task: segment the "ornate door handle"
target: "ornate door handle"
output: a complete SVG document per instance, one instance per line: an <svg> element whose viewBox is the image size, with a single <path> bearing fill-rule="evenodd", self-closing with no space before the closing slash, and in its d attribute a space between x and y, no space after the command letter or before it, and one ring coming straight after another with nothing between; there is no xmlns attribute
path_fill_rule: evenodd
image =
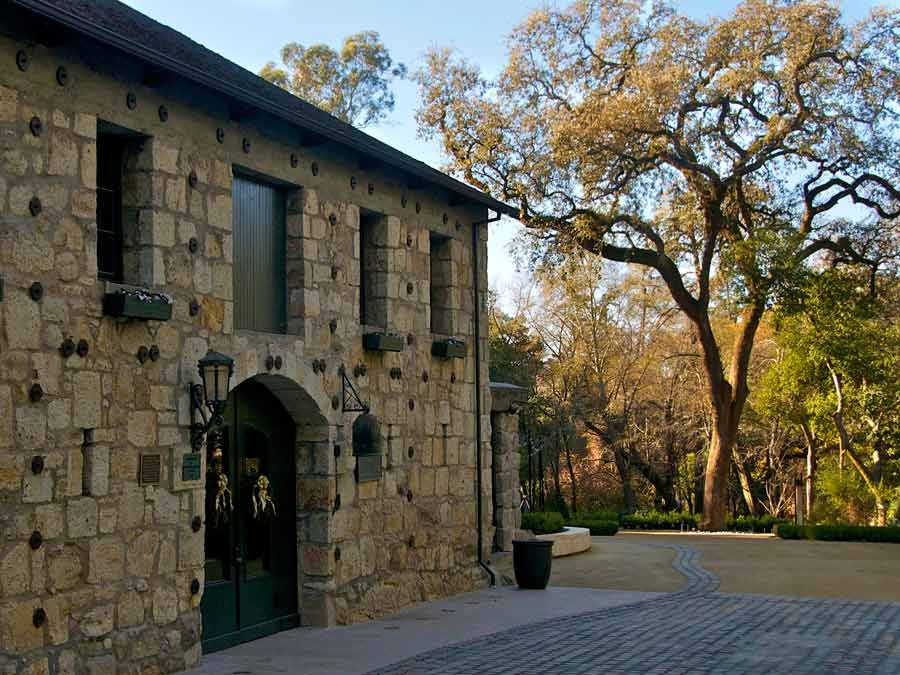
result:
<svg viewBox="0 0 900 675"><path fill-rule="evenodd" d="M266 516L270 510L272 516L277 515L275 504L269 491L270 481L265 475L260 474L255 483L251 497L252 503L252 512L254 519L260 519Z"/></svg>

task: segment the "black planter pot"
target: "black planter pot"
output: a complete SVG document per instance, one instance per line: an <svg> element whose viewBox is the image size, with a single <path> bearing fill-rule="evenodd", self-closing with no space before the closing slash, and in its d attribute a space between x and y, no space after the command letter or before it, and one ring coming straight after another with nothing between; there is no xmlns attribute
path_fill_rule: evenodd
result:
<svg viewBox="0 0 900 675"><path fill-rule="evenodd" d="M523 589L545 589L549 582L552 564L552 541L538 540L513 540L513 545L515 578L519 587Z"/></svg>

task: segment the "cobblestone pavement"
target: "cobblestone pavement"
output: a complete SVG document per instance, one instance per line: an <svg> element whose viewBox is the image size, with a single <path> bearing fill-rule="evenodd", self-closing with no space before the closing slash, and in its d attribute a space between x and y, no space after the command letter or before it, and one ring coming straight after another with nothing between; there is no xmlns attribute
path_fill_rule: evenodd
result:
<svg viewBox="0 0 900 675"><path fill-rule="evenodd" d="M697 552L688 546L661 544L677 551L673 566L688 579L680 591L627 605L543 621L430 651L374 672L385 675L442 674L641 673L780 673L803 674L836 673L900 674L900 603L788 598L762 595L716 593L718 578L700 566Z"/></svg>

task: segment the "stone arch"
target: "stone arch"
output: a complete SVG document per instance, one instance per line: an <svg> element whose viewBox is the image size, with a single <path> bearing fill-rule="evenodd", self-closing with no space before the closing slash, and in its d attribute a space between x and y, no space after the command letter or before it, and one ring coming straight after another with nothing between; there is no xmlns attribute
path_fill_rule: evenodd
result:
<svg viewBox="0 0 900 675"><path fill-rule="evenodd" d="M327 563L331 544L330 529L336 494L336 465L334 451L335 443L341 435L340 426L328 420L312 394L292 378L276 374L262 373L247 378L240 383L255 382L262 385L279 400L296 427L295 444L297 495L296 511L297 519L297 591L302 625L328 626L334 624L333 596L327 589L333 585L333 567Z"/></svg>

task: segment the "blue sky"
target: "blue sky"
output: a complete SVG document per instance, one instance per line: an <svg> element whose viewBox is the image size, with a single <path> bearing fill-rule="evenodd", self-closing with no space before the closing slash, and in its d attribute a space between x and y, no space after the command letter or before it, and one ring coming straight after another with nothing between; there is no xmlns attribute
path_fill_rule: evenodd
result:
<svg viewBox="0 0 900 675"><path fill-rule="evenodd" d="M489 73L498 71L504 63L506 34L532 9L547 4L538 0L417 0L332 0L326 3L319 0L124 0L127 4L172 27L244 67L256 72L269 60L277 61L280 48L290 40L306 44L322 42L335 46L347 35L362 30L377 30L394 57L413 69L425 51L432 46L451 46L457 48ZM416 87L408 81L395 86L396 109L388 122L367 131L389 144L438 168L441 163L439 147L417 138L414 115L417 104ZM489 276L492 285L502 290L516 274L508 252L508 244L518 230L516 222L506 220L490 227ZM678 5L684 12L699 17L727 12L738 3L733 0L685 0ZM869 0L847 0L841 4L849 18L858 18L878 3L897 6L900 0L876 3Z"/></svg>

